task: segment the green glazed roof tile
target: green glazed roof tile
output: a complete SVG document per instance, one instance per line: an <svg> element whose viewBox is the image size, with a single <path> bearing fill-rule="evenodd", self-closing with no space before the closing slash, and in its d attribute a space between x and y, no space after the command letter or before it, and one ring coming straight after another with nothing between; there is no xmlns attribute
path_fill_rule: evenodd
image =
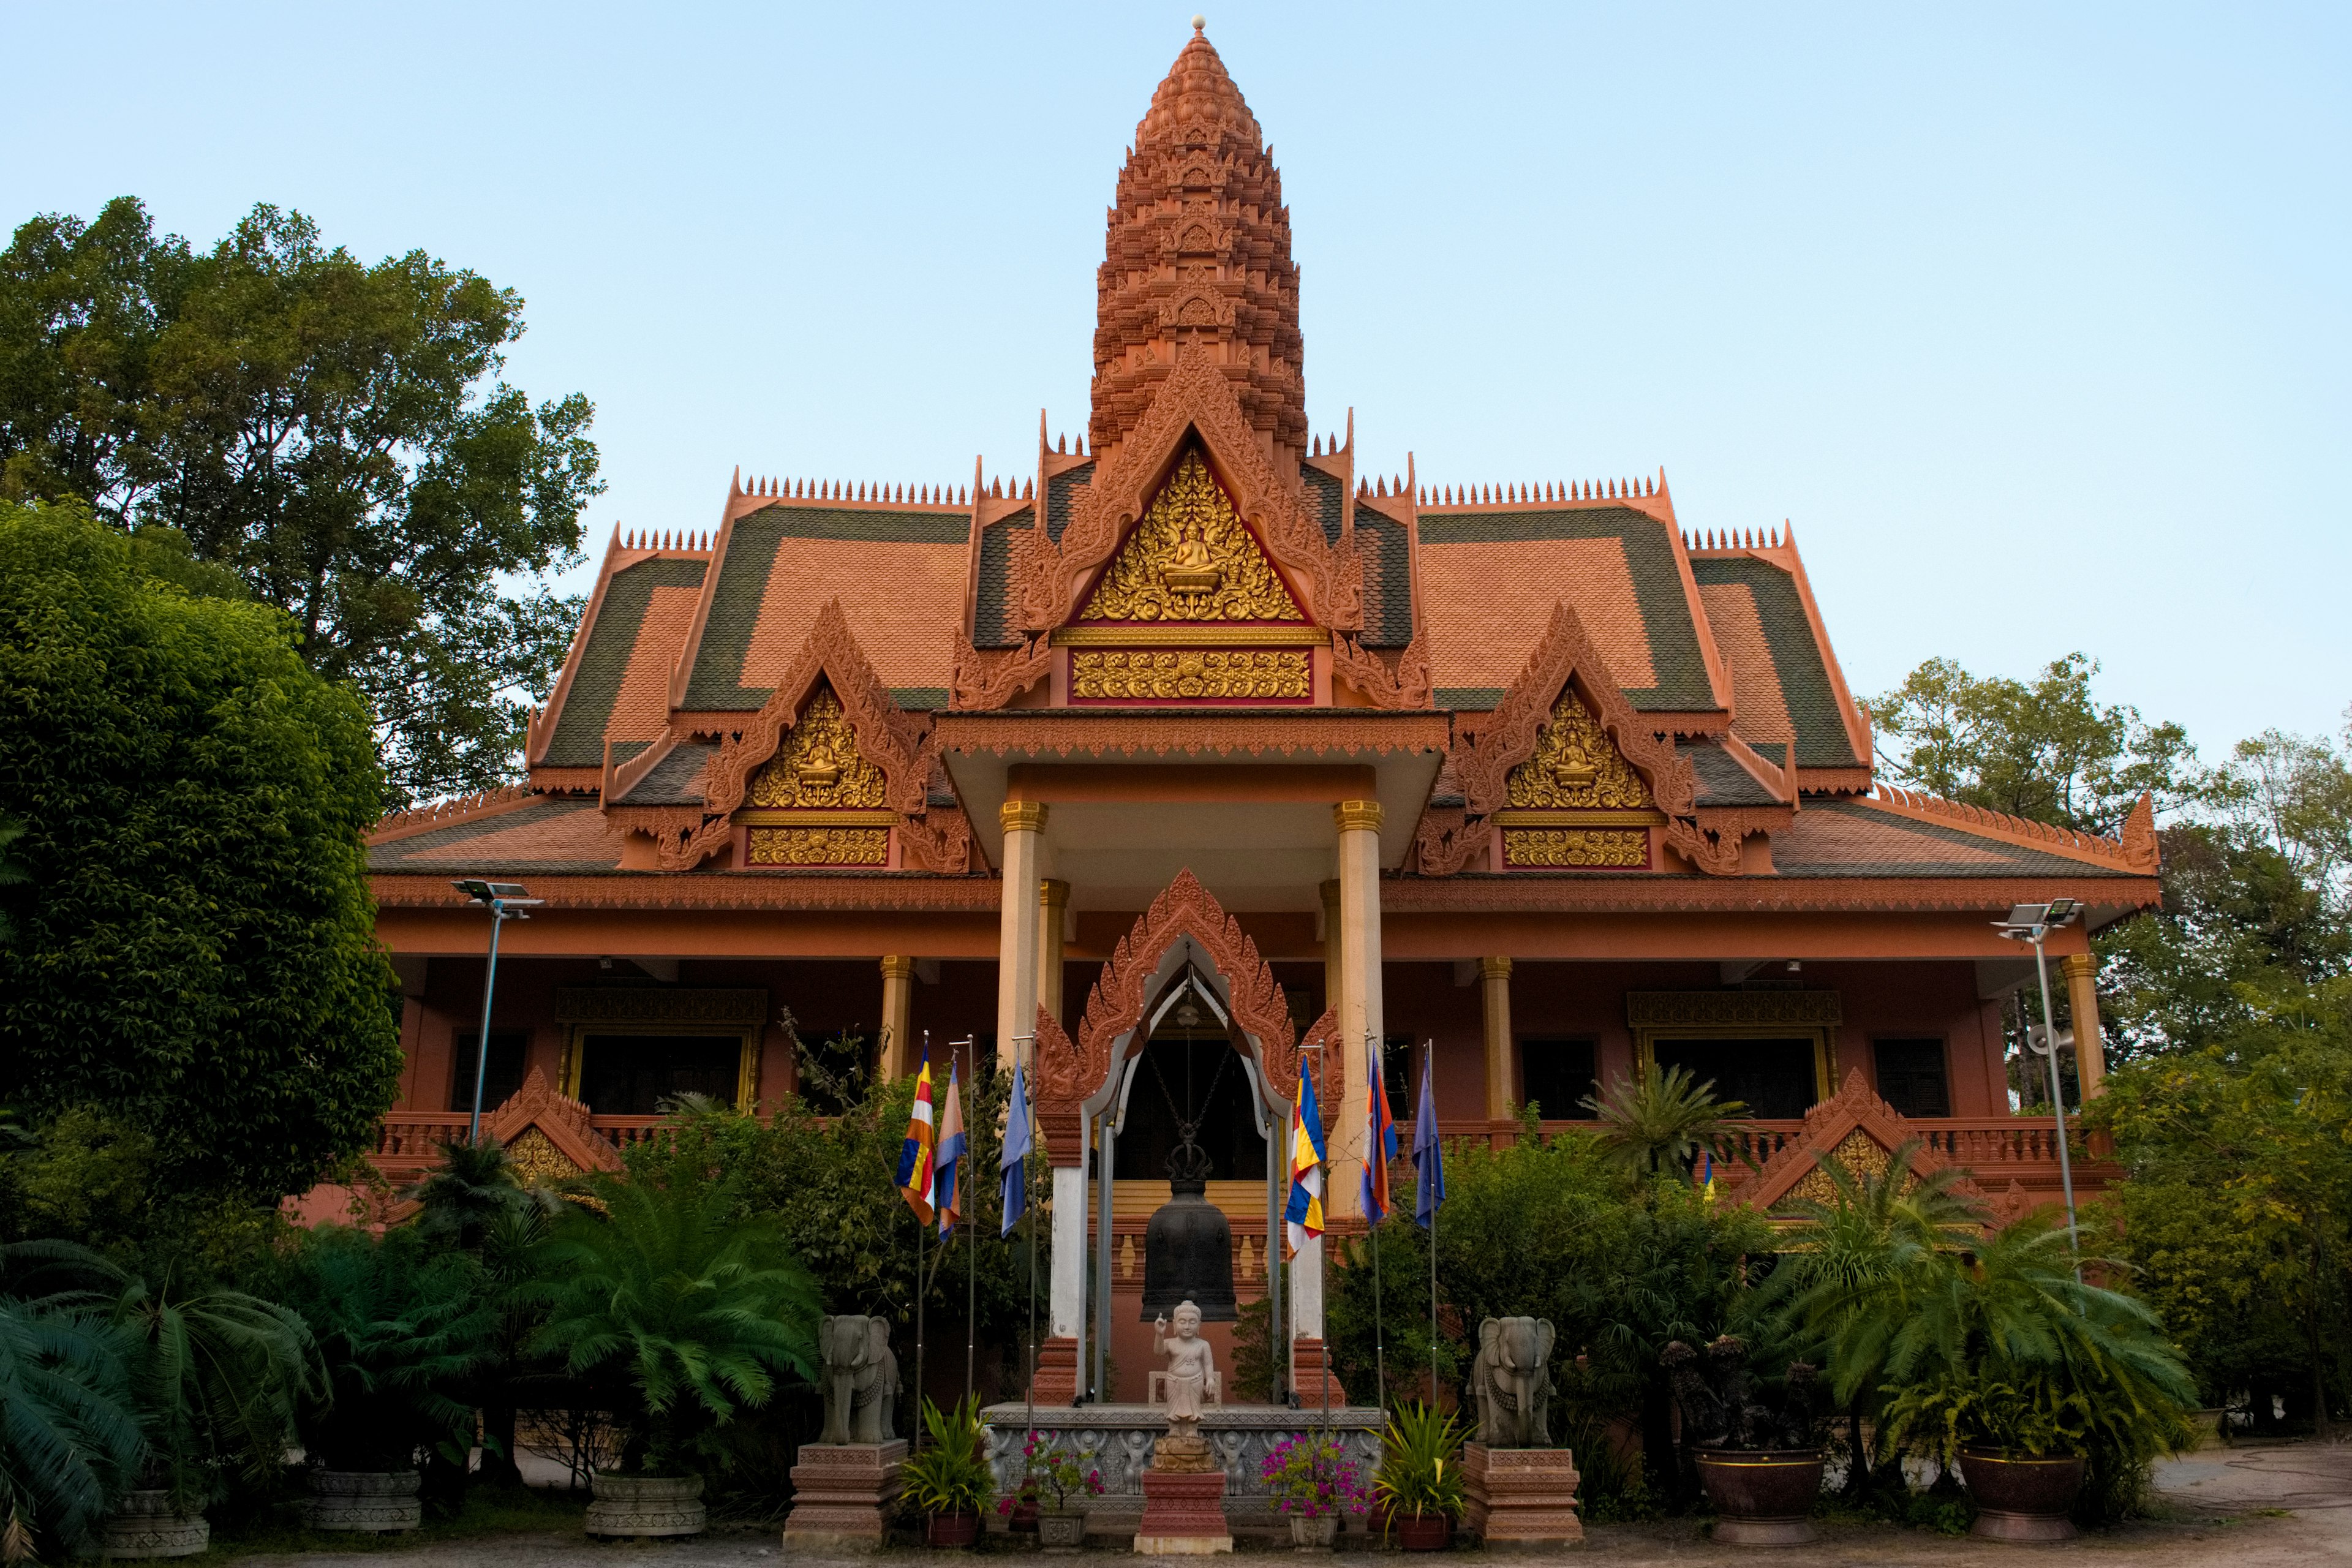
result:
<svg viewBox="0 0 2352 1568"><path fill-rule="evenodd" d="M706 569L704 562L657 556L613 574L566 696L542 765L555 766L602 766L605 731L655 587L701 588Z"/></svg>

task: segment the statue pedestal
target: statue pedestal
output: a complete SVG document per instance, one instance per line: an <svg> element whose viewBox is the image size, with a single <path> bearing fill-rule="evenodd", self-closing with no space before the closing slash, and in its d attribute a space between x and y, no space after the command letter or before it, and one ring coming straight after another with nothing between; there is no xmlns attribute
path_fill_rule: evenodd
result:
<svg viewBox="0 0 2352 1568"><path fill-rule="evenodd" d="M1226 1478L1207 1440L1197 1434L1172 1434L1160 1437L1155 1445L1152 1466L1140 1476L1146 1507L1133 1545L1138 1553L1156 1555L1209 1554L1233 1552L1234 1542L1223 1506Z"/></svg>
<svg viewBox="0 0 2352 1568"><path fill-rule="evenodd" d="M1472 1442L1464 1447L1465 1528L1479 1536L1489 1552L1540 1552L1583 1545L1584 1531L1577 1510L1576 1494L1580 1480L1570 1450L1560 1448L1496 1448Z"/></svg>
<svg viewBox="0 0 2352 1568"><path fill-rule="evenodd" d="M884 1512L896 1499L900 1467L909 1452L907 1440L879 1444L803 1445L790 1473L796 1492L782 1537L785 1550L815 1553L880 1550L885 1539Z"/></svg>

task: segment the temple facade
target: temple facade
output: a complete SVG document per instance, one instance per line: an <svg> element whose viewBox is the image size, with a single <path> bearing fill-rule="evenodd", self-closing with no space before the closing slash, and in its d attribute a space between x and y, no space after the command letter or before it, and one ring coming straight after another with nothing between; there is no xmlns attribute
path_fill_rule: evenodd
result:
<svg viewBox="0 0 2352 1568"><path fill-rule="evenodd" d="M489 921L452 879L520 881L545 904L504 930L481 1094L492 1125L534 1170L604 1166L681 1091L768 1104L797 1085L795 1042L858 1036L880 1073L1032 1060L1055 1193L1049 1393L1089 1386L1107 1323L1118 1363L1141 1379L1140 1239L1179 1140L1205 1152L1244 1300L1272 1291L1312 1374L1320 1331L1320 1258L1267 1263L1280 1164L1267 1154L1306 1058L1329 1128L1334 1228L1356 1220L1370 1083L1384 1079L1402 1123L1427 1051L1447 1137L1513 1137L1524 1107L1555 1128L1590 1118L1586 1099L1652 1062L1686 1067L1758 1115L1752 1165L1720 1171L1737 1199L1771 1206L1820 1178L1817 1153L1867 1164L1909 1136L2010 1210L2054 1197L2059 1170L2048 1121L2011 1116L2000 1002L2034 967L1993 925L2015 902L2078 899L2089 919L2053 935L2086 1092L2101 1077L2092 930L2158 900L2156 834L2146 802L2115 841L1996 816L1875 784L1869 718L1848 689L1790 531L1686 526L1663 473L1473 483L1361 469L1351 428L1310 430L1288 213L1258 124L1208 40L1195 32L1150 100L1109 211L1084 433L1040 437L1028 460L955 486L738 476L709 532L614 535L561 676L529 725L527 785L387 818L371 839L380 933L403 979L407 1074L377 1159L395 1177L416 1171L472 1105Z"/></svg>

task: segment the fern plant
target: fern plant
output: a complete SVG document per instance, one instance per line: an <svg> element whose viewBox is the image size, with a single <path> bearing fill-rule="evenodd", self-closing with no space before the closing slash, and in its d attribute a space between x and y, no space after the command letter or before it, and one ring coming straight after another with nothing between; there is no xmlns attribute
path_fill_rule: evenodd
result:
<svg viewBox="0 0 2352 1568"><path fill-rule="evenodd" d="M628 1428L620 1468L643 1474L680 1474L710 1452L709 1434L747 1409L765 1406L784 1379L814 1380L818 1289L793 1256L772 1217L744 1215L734 1185L680 1165L662 1178L603 1178L590 1184L597 1206L563 1214L534 1255L544 1278L530 1293L549 1313L530 1342L535 1349L562 1357L569 1372L611 1384L627 1406Z"/></svg>

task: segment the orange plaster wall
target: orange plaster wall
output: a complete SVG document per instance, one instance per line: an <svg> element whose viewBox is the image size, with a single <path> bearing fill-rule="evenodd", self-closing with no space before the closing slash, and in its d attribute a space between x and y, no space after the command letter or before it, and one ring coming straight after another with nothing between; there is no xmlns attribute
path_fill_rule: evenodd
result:
<svg viewBox="0 0 2352 1568"><path fill-rule="evenodd" d="M1000 935L998 913L893 912L874 910L792 911L700 909L645 910L542 910L527 921L509 924L501 938L502 969L504 956L635 954L697 958L877 957L886 952L994 960ZM479 955L487 944L487 919L472 907L440 909L385 908L378 910L376 934L389 951L402 954Z"/></svg>
<svg viewBox="0 0 2352 1568"><path fill-rule="evenodd" d="M1521 959L1706 960L1781 959L2015 958L2019 946L1997 936L1986 913L1964 910L1900 915L1859 910L1758 914L1731 911L1622 911L1458 914L1384 913L1382 923L1382 955L1394 960L1460 958L1499 952ZM2053 957L2088 949L2078 926L2054 932L2048 945Z"/></svg>
<svg viewBox="0 0 2352 1568"><path fill-rule="evenodd" d="M1410 1036L1415 1043L1414 1068L1409 1082L1408 1103L1391 1107L1399 1121L1411 1121L1416 1114L1419 1080L1419 1050L1424 1039L1435 1040L1434 1095L1440 1121L1485 1116L1483 1027L1479 986L1455 987L1452 963L1383 963L1382 973L1384 1032L1391 1037Z"/></svg>

